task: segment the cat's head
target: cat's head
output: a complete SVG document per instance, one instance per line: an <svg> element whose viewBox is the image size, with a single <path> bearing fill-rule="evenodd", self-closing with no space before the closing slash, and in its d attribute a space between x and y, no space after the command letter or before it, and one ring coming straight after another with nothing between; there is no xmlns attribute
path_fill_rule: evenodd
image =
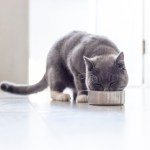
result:
<svg viewBox="0 0 150 150"><path fill-rule="evenodd" d="M127 86L128 82L128 76L124 61L124 55L122 51L119 55L109 55L97 56L93 58L89 58L84 56L84 59L86 67L86 85L88 89L88 90L101 91L121 91Z"/></svg>

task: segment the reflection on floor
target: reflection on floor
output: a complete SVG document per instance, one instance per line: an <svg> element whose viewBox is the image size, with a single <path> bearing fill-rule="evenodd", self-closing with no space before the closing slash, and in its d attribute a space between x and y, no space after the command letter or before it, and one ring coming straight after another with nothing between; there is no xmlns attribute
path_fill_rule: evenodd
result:
<svg viewBox="0 0 150 150"><path fill-rule="evenodd" d="M50 101L49 95L46 91L42 93L36 94L29 97L25 97L7 94L0 92L0 150L49 150L83 150L81 149L90 150L150 150L149 138L150 140L150 89L136 88L131 88L126 90L126 102L124 106L93 106L86 104L78 104L71 102L62 102Z"/></svg>

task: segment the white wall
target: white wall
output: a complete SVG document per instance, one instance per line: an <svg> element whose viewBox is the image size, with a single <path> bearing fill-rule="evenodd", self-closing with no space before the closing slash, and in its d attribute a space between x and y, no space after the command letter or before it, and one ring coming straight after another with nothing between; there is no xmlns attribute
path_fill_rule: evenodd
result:
<svg viewBox="0 0 150 150"><path fill-rule="evenodd" d="M88 0L62 0L64 1L58 0L30 0L29 3L29 13L30 13L29 17L29 21L30 35L29 34L30 40L30 47L29 45L30 53L30 64L29 79L30 83L34 83L38 81L43 75L45 70L45 65L47 54L51 47L60 37L73 30L83 30L88 31L89 27L89 23L88 4Z"/></svg>
<svg viewBox="0 0 150 150"><path fill-rule="evenodd" d="M144 64L145 68L144 66L145 72L145 81L147 86L150 87L150 1L148 0L144 0L144 36L146 43L146 49L145 54L144 58L145 56L145 62Z"/></svg>
<svg viewBox="0 0 150 150"><path fill-rule="evenodd" d="M7 80L18 83L27 83L28 79L28 1L26 0L0 0L0 81L5 80Z"/></svg>

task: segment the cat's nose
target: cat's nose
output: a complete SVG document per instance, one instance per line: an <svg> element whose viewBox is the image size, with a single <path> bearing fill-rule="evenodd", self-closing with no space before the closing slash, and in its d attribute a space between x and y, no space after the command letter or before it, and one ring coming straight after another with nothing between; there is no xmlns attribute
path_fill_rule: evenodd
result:
<svg viewBox="0 0 150 150"><path fill-rule="evenodd" d="M105 86L104 91L109 91L109 89L110 88L106 87Z"/></svg>

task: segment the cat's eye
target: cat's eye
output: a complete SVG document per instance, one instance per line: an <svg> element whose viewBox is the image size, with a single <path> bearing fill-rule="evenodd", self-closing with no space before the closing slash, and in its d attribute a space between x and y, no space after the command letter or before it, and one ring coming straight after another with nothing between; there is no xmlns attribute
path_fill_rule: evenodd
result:
<svg viewBox="0 0 150 150"><path fill-rule="evenodd" d="M97 83L94 84L97 86L103 86L101 84Z"/></svg>
<svg viewBox="0 0 150 150"><path fill-rule="evenodd" d="M103 86L100 84L99 83L95 83L94 86L98 88L102 88L103 90Z"/></svg>
<svg viewBox="0 0 150 150"><path fill-rule="evenodd" d="M110 82L110 87L116 87L117 83L118 82L112 82L111 84Z"/></svg>
<svg viewBox="0 0 150 150"><path fill-rule="evenodd" d="M95 83L93 86L94 89L92 90L99 91L103 91L104 89L102 85L98 83Z"/></svg>
<svg viewBox="0 0 150 150"><path fill-rule="evenodd" d="M118 89L116 90L121 91L125 88L123 85L122 87L118 87Z"/></svg>
<svg viewBox="0 0 150 150"><path fill-rule="evenodd" d="M118 88L117 91L123 91L123 88Z"/></svg>

